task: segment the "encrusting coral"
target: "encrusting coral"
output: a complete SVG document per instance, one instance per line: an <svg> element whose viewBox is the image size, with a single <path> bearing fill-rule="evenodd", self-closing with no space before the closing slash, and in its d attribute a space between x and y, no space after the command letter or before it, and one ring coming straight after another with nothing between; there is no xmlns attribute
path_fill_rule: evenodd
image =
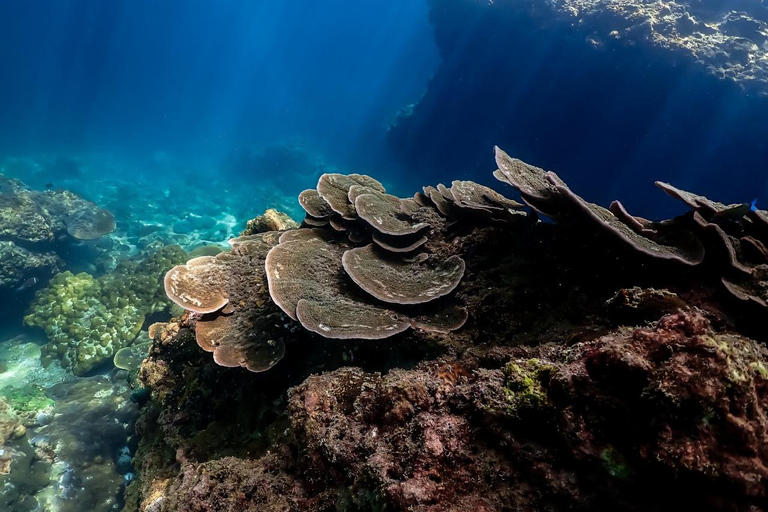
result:
<svg viewBox="0 0 768 512"><path fill-rule="evenodd" d="M188 312L170 322L151 326L152 345L137 379L152 394L139 422L138 480L126 490L127 511L284 510L316 511L403 510L419 511L574 510L671 511L768 510L768 452L763 441L768 433L768 353L764 328L766 213L749 205L724 205L659 184L688 203L693 211L671 220L652 221L632 216L618 201L606 209L581 199L556 175L514 159L497 149L497 177L520 192L521 204L479 184L463 181L427 188L406 199L389 195L377 181L361 175L325 175L299 198L307 214L302 227L232 239L232 251L177 267L166 276L166 292ZM221 366L243 366L253 372L233 371Z"/></svg>
<svg viewBox="0 0 768 512"><path fill-rule="evenodd" d="M87 273L73 274L67 271L54 277L46 288L38 291L24 320L27 325L42 328L50 342L42 348L42 359L45 364L56 358L76 375L84 375L107 360L111 360L117 351L131 344L139 333L147 316L169 306L159 280L167 269L186 258L186 253L177 246L167 246L138 260L124 261L112 272L97 279Z"/></svg>

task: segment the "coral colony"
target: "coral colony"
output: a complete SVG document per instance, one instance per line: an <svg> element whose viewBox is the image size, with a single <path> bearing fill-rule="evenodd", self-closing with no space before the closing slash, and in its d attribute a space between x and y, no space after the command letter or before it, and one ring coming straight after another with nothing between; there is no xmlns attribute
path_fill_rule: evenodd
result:
<svg viewBox="0 0 768 512"><path fill-rule="evenodd" d="M768 298L768 216L760 209L718 203L660 182L657 186L692 209L671 220L652 221L630 215L619 201L604 209L577 196L559 176L512 158L497 148L495 177L518 191L522 203L468 180L426 187L408 199L389 195L378 181L363 175L325 174L298 198L307 215L300 228L273 223L231 240L231 251L195 257L165 274L165 292L187 312L169 323L153 324L148 334L154 341L138 372L138 382L153 398L143 409L136 481L126 489L128 510L331 510L443 510L550 509L570 504L580 509L666 510L757 503L766 496L765 452L768 351L750 337L765 340L759 322ZM663 505L645 491L650 486L667 496ZM159 450L176 454L169 460L149 455Z"/></svg>

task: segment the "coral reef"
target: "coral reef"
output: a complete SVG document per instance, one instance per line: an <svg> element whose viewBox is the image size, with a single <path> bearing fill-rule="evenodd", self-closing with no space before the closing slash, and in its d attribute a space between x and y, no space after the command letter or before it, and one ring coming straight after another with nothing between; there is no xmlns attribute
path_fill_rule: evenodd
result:
<svg viewBox="0 0 768 512"><path fill-rule="evenodd" d="M18 288L31 276L43 276L52 275L63 266L63 260L52 251L36 252L16 245L13 241L0 241L0 287L7 289Z"/></svg>
<svg viewBox="0 0 768 512"><path fill-rule="evenodd" d="M270 324L282 312L308 330L330 339L380 339L394 336L410 328L444 334L462 327L467 318L466 310L447 298L459 285L466 269L459 250L447 250L441 243L449 223L471 225L485 221L507 222L516 217L509 208L523 206L480 184L456 181L450 190L439 184L453 209L443 217L440 209L425 197L403 199L387 194L381 183L365 175L322 174L315 189L302 192L298 199L307 212L304 224L317 227L267 232L230 239L233 251L212 256L200 256L168 271L164 283L169 299L197 316L195 329L198 345L214 354L214 361L224 366L244 366L252 371L265 371L274 365L285 355L283 336L269 334L252 326Z"/></svg>
<svg viewBox="0 0 768 512"><path fill-rule="evenodd" d="M122 506L120 491L125 482L132 478L130 461L137 441L132 438L138 407L129 400L128 374L123 371L114 371L110 377L76 378L53 362L46 368L41 367L40 348L33 338L20 336L3 342L0 357L0 509L10 512L27 512L35 510L79 511L84 510L114 511Z"/></svg>
<svg viewBox="0 0 768 512"><path fill-rule="evenodd" d="M167 381L161 385L177 398L161 397L164 437L144 423L142 443L154 442L139 474L156 477L139 483L141 510L256 510L266 502L280 510L453 510L558 509L677 510L687 505L702 510L742 509L762 502L766 494L763 438L766 427L766 349L752 340L730 333L717 333L700 311L667 315L649 328L614 330L588 341L466 353L461 359L428 360L409 370L391 370L385 375L348 367L310 377L290 391L289 404L271 426L258 428L268 434L268 451L249 449L238 457L218 458L208 452L232 453L203 443L212 435L223 436L229 415L207 413L215 422L196 428L198 439L184 436L194 424L188 414L201 415L190 399L207 385L186 380L191 396L182 398ZM191 357L173 346L159 346L149 366L162 364L166 377L185 378L178 371ZM180 398L186 407L182 416L168 408ZM213 379L204 365L195 374L197 379ZM287 424L291 435L270 437ZM256 384L240 378L242 392Z"/></svg>
<svg viewBox="0 0 768 512"><path fill-rule="evenodd" d="M357 509L384 505L400 510L458 510L499 510L510 508L555 509L570 503L581 509L603 508L673 510L685 506L707 507L717 503L756 504L765 494L765 455L761 440L766 430L766 348L735 334L716 334L700 312L664 316L653 328L612 332L593 341L513 352L512 360L498 370L478 367L469 359L452 363L423 365L412 371L395 370L382 377L349 368L310 378L292 391L288 410L309 479L347 484ZM647 487L666 491L643 496Z"/></svg>
<svg viewBox="0 0 768 512"><path fill-rule="evenodd" d="M91 240L115 230L115 220L110 212L66 190L50 190L42 192L31 190L20 181L0 175L0 290L19 287L30 277L44 278L50 276L62 267L64 263L54 250L61 237L69 237L79 240Z"/></svg>
<svg viewBox="0 0 768 512"><path fill-rule="evenodd" d="M197 343L202 349L213 353L214 361L224 366L243 366L252 371L263 371L270 368L282 358L285 351L279 310L268 297L264 267L264 262L268 250L278 243L277 232L268 232L244 236L231 240L232 250L228 253L221 253L214 257L206 256L195 258L170 270L165 277L165 289L169 298L182 307L201 316L196 322Z"/></svg>
<svg viewBox="0 0 768 512"><path fill-rule="evenodd" d="M161 277L166 270L186 258L186 253L177 246L168 246L145 256L121 262L113 272L97 278L85 273L75 275L68 271L54 277L47 287L38 292L24 321L27 325L37 327L45 331L49 343L43 347L42 356L45 365L56 359L76 375L85 375L107 361L111 361L116 352L132 343L141 330L146 318L151 314L168 308L169 304L164 295L160 283Z"/></svg>
<svg viewBox="0 0 768 512"><path fill-rule="evenodd" d="M77 239L93 239L115 230L114 216L107 211L67 190L55 190L37 191L31 190L18 180L0 176L0 236L24 244L51 242L58 236L65 232Z"/></svg>
<svg viewBox="0 0 768 512"><path fill-rule="evenodd" d="M300 226L286 214L271 208L265 211L262 215L248 221L245 229L240 236L245 236L270 231L284 231L290 229L294 229Z"/></svg>
<svg viewBox="0 0 768 512"><path fill-rule="evenodd" d="M496 160L499 168L494 175L500 180L518 189L524 201L535 211L578 229L580 224L592 224L607 230L610 235L650 258L673 261L685 265L696 266L704 263L719 270L724 288L737 298L768 310L768 248L768 212L757 209L753 203L725 205L661 182L656 184L670 195L681 200L693 209L691 213L671 221L652 222L629 214L620 202L614 201L609 209L586 201L571 191L555 173L532 166L511 157L497 147Z"/></svg>
<svg viewBox="0 0 768 512"><path fill-rule="evenodd" d="M661 183L662 189L685 201L693 210L672 220L652 221L632 216L620 202L605 208L579 197L557 174L526 164L497 149L496 177L518 191L521 204L477 183L460 181L425 188L407 200L387 194L378 182L362 175L325 175L298 198L307 215L302 228L262 233L231 239L232 252L194 258L166 274L165 292L187 312L172 321L150 326L151 348L138 373L138 385L150 394L138 421L137 480L126 488L126 511L264 510L467 510L766 510L768 457L763 441L768 430L768 354L764 325L765 212L750 205L723 205Z"/></svg>

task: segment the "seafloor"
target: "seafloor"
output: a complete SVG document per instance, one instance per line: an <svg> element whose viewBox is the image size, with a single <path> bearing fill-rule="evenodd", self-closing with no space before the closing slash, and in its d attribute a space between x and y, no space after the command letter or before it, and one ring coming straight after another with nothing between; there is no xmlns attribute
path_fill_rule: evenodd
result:
<svg viewBox="0 0 768 512"><path fill-rule="evenodd" d="M192 256L215 253L230 248L226 241L246 229L248 219L269 208L278 208L300 218L296 194L286 183L262 180L232 188L232 177L275 166L299 176L316 176L329 168L319 157L292 140L228 159L220 168L221 180L207 180L210 194L199 194L200 175L182 170L171 173L165 168L177 162L165 162L161 155L150 163L130 163L116 155L92 154L75 157L43 155L7 158L0 162L0 301L4 306L4 320L0 329L0 510L93 511L120 510L123 505L122 491L136 476L131 461L138 442L134 429L144 391L136 387L135 374L150 345L146 327L156 320L168 320L171 305L161 285L164 272ZM152 177L141 177L144 168L153 168Z"/></svg>
<svg viewBox="0 0 768 512"><path fill-rule="evenodd" d="M62 190L36 191L7 179L3 204L27 205L45 229L9 238L18 251L3 255L3 269L29 260L14 254L48 254L64 268L72 246L91 248L89 273L39 267L40 284L7 281L5 296L31 296L21 333L3 343L0 377L1 490L3 510L255 511L476 510L767 510L768 482L767 452L768 358L764 321L768 305L768 213L750 204L727 205L659 182L658 201L680 201L689 211L673 219L652 221L633 216L617 200L607 208L589 202L567 186L568 177L531 166L496 149L496 190L468 181L428 185L407 199L388 194L381 183L366 175L329 173L311 179L290 208L304 212L301 226L274 209L240 226L221 217L183 231L157 214L154 229L139 237L148 217L130 213L131 223L102 233L106 195L85 200L69 192L65 214L50 205ZM113 265L105 245L134 255ZM197 215L179 222L200 223Z"/></svg>

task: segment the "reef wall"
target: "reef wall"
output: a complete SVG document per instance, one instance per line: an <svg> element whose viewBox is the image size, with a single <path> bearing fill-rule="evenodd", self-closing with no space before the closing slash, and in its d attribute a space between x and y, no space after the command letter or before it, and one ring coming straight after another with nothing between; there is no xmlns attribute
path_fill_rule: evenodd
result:
<svg viewBox="0 0 768 512"><path fill-rule="evenodd" d="M768 151L762 136L768 129L768 107L765 48L768 9L763 2L642 2L631 0L616 2L561 0L551 2L525 1L430 0L430 16L442 61L421 101L405 110L389 131L391 145L407 167L418 170L421 181L437 180L444 176L460 176L483 181L492 169L487 165L490 145L498 144L546 168L568 169L572 174L571 184L601 202L622 196L637 213L651 217L667 214L649 199L648 178L677 182L736 203L768 192L762 174Z"/></svg>

